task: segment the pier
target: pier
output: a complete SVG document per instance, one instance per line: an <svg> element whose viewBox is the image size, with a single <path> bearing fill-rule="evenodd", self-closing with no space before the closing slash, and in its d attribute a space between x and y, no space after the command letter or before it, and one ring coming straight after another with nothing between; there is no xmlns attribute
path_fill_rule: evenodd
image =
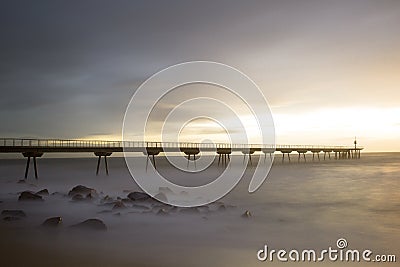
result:
<svg viewBox="0 0 400 267"><path fill-rule="evenodd" d="M0 138L0 153L21 153L27 160L25 171L25 180L28 176L31 158L32 158L34 167L35 178L38 179L37 158L42 157L46 153L81 153L83 152L92 153L98 158L96 172L98 175L101 162L101 157L104 157L105 170L107 175L109 174L107 159L112 153L121 152L140 152L147 155L146 170L149 160L156 169L156 156L163 152L182 152L187 158L188 162L191 160L196 161L196 157L201 151L206 152L215 152L218 157L218 165L222 164L226 166L230 159L230 155L234 153L242 153L244 162L246 156L252 165L252 155L259 153L264 156L264 162L267 158L267 153L271 160L274 153L282 153L282 162L285 162L285 155L288 163L292 161L290 156L297 152L297 162L301 161L306 162L306 153L311 152L313 156L312 161L316 160L320 161L323 154L323 160L332 159L339 160L360 158L363 147L358 147L355 139L354 146L337 146L305 145L279 145L257 144L238 144L216 143L163 142L123 141L89 140L42 139Z"/></svg>

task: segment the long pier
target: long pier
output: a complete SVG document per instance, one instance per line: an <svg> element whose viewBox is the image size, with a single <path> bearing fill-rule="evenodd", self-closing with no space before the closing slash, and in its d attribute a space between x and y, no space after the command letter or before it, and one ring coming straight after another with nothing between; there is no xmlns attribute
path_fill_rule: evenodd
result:
<svg viewBox="0 0 400 267"><path fill-rule="evenodd" d="M259 152L264 154L264 161L268 153L271 158L273 153L279 152L283 155L282 162L285 162L285 154L290 163L290 155L293 151L298 153L298 161L302 160L306 161L306 153L311 151L314 161L315 155L320 161L320 154L323 154L325 161L327 154L329 159L331 158L331 153L334 153L334 159L359 159L363 147L358 147L355 139L354 146L332 146L310 145L279 145L257 144L238 144L216 143L163 142L125 141L89 140L45 139L0 138L0 153L20 153L27 158L27 162L25 172L25 179L27 178L31 159L33 159L35 178L38 179L37 164L36 159L41 157L45 153L72 153L89 152L98 157L96 172L98 175L100 165L101 157L104 157L106 174L108 175L108 170L107 157L112 155L115 152L141 152L147 155L148 162L151 158L155 168L156 166L155 156L163 152L181 152L185 154L188 160L196 160L196 156L202 151L207 152L216 152L218 156L218 165L222 162L225 166L229 160L232 153L237 152L242 153L244 157L248 156L250 164L252 164L251 157L254 153Z"/></svg>

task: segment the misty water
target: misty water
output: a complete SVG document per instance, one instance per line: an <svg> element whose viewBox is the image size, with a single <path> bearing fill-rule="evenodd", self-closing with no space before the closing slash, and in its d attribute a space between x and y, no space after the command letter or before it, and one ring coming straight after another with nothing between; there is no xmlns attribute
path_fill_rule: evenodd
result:
<svg viewBox="0 0 400 267"><path fill-rule="evenodd" d="M370 249L376 254L394 254L400 256L400 153L364 153L359 160L324 160L312 162L309 154L307 163L297 163L297 157L292 157L292 163L282 163L281 158L277 156L267 180L255 193L249 195L247 191L253 167L249 166L245 176L232 191L218 202L210 205L210 211L182 212L178 209L165 215L158 215L155 209L144 212L128 202L125 209L115 210L109 205L102 205L99 200L105 196L125 198L130 191L140 191L130 175L123 158L114 156L109 159L110 176L106 176L102 167L99 176L95 174L97 158L67 158L57 159L44 157L38 160L39 180L34 180L32 168L26 183L17 183L24 176L25 159L0 159L0 210L21 209L28 216L17 221L0 221L2 260L5 266L19 265L42 266L230 266L309 265L309 263L297 263L261 262L257 260L257 251L265 245L274 249L325 249L330 246L335 247L337 238L345 238L352 249ZM222 167L214 163L210 169L194 177L184 172L177 172L162 158L158 156L157 161L159 172L185 184L195 184L207 182L220 172ZM75 186L80 184L93 188L100 194L99 199L85 202L71 200L66 194ZM70 226L91 218L101 219L107 226L108 230L104 232L71 230ZM51 193L41 202L18 201L19 192L27 190L35 192L45 188ZM60 215L64 222L56 229L46 229L40 226L45 219ZM332 263L327 260L312 265L348 265L361 266L366 263ZM241 216L247 210L253 215L247 219ZM396 262L385 265L395 266Z"/></svg>

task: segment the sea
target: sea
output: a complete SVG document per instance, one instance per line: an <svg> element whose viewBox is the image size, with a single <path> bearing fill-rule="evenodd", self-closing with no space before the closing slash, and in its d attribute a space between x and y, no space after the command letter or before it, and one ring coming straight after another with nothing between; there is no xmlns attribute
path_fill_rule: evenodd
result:
<svg viewBox="0 0 400 267"><path fill-rule="evenodd" d="M399 266L400 256L400 153L362 153L360 159L312 159L312 155L307 155L307 162L299 161L296 155L292 155L290 163L277 155L266 180L256 192L250 194L247 189L257 161L264 161L263 157L253 157L253 165L248 165L243 177L235 188L222 198L213 203L197 209L174 208L157 202L143 203L127 200L128 193L142 190L134 181L122 156L117 154L108 159L109 175L105 173L103 160L100 166L99 176L96 173L97 157L69 158L38 158L39 180L34 178L32 165L27 180L24 177L26 158L0 159L0 210L22 210L27 216L9 221L3 213L0 223L0 249L2 266L232 266ZM157 156L157 170L180 182L195 185L212 180L224 167L217 164L218 158L206 171L193 176L189 173L176 171L165 157ZM95 189L98 195L91 200L73 200L67 193L78 184ZM91 218L99 219L107 226L107 231L79 230L72 226ZM19 196L22 191L36 192L46 188L50 194L43 196L44 201L18 201ZM46 219L59 215L63 222L58 226L50 229L41 225ZM348 250L359 251L361 260L345 259ZM115 208L112 201L122 201L125 207ZM310 250L316 251L316 260L307 258ZM329 257L328 250L337 250Z"/></svg>

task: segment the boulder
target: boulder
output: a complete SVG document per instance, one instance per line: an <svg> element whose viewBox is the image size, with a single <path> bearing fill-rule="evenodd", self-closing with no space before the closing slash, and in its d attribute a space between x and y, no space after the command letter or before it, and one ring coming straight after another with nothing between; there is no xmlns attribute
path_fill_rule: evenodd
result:
<svg viewBox="0 0 400 267"><path fill-rule="evenodd" d="M18 199L20 201L43 201L43 200L42 196L36 194L29 191L24 191L23 193L22 191Z"/></svg>
<svg viewBox="0 0 400 267"><path fill-rule="evenodd" d="M81 194L75 194L74 196L73 194L72 200L75 201L84 201L88 200L81 195Z"/></svg>
<svg viewBox="0 0 400 267"><path fill-rule="evenodd" d="M131 199L127 198L125 198L121 199L122 202L126 204L131 204L133 201Z"/></svg>
<svg viewBox="0 0 400 267"><path fill-rule="evenodd" d="M225 211L226 210L226 206L224 204L220 204L217 209L219 211Z"/></svg>
<svg viewBox="0 0 400 267"><path fill-rule="evenodd" d="M57 227L62 224L62 218L58 216L56 217L52 217L45 220L42 224L42 226L47 227Z"/></svg>
<svg viewBox="0 0 400 267"><path fill-rule="evenodd" d="M247 210L240 216L244 218L248 218L252 217L252 215L250 211Z"/></svg>
<svg viewBox="0 0 400 267"><path fill-rule="evenodd" d="M150 199L150 196L148 194L141 192L134 191L136 192L134 192L130 193L126 196L130 199L134 201L144 201Z"/></svg>
<svg viewBox="0 0 400 267"><path fill-rule="evenodd" d="M48 189L45 189L41 190L35 193L38 195L44 196L48 196L49 194L49 193Z"/></svg>
<svg viewBox="0 0 400 267"><path fill-rule="evenodd" d="M105 231L107 230L107 226L104 223L104 222L98 219L89 219L77 224L76 224L71 227L76 228L77 228L85 230Z"/></svg>
<svg viewBox="0 0 400 267"><path fill-rule="evenodd" d="M22 218L26 217L26 215L24 211L20 210L3 210L1 213L2 216L7 216L18 217Z"/></svg>
<svg viewBox="0 0 400 267"><path fill-rule="evenodd" d="M95 189L87 187L82 185L77 185L79 186L76 186L69 191L68 196L72 197L75 195L79 194L86 197L86 196L90 195L91 199L93 197L97 197L98 195L97 191Z"/></svg>
<svg viewBox="0 0 400 267"><path fill-rule="evenodd" d="M151 208L146 206L140 205L134 204L133 206L132 204L132 208L135 210L140 211L149 211L150 209Z"/></svg>
<svg viewBox="0 0 400 267"><path fill-rule="evenodd" d="M162 208L163 209L159 209L156 214L159 215L168 215L168 211L166 209Z"/></svg>
<svg viewBox="0 0 400 267"><path fill-rule="evenodd" d="M115 203L113 207L113 210L123 209L127 208L126 207L122 201L119 201L115 202Z"/></svg>

